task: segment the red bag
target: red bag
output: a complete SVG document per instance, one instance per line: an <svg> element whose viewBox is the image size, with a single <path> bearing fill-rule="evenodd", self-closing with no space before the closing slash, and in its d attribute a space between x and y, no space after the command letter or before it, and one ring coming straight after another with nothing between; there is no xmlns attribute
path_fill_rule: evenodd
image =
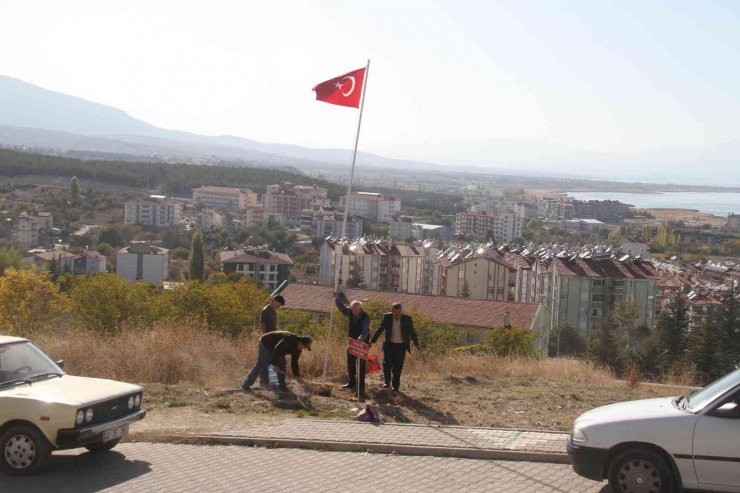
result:
<svg viewBox="0 0 740 493"><path fill-rule="evenodd" d="M370 355L369 355L367 360L366 367L366 373L372 373L380 370L381 368L378 362L378 356L374 354Z"/></svg>

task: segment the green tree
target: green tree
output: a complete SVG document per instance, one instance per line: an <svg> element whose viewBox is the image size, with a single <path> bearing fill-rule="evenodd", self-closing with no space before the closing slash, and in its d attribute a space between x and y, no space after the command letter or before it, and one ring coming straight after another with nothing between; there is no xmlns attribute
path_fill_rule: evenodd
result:
<svg viewBox="0 0 740 493"><path fill-rule="evenodd" d="M606 319L601 324L599 329L590 342L588 354L590 359L593 361L607 366L619 373L622 369L623 355L623 350L620 344L619 328L615 322L610 319Z"/></svg>
<svg viewBox="0 0 740 493"><path fill-rule="evenodd" d="M18 250L3 245L0 249L0 275L3 275L6 269L11 268L19 268L21 265L21 255Z"/></svg>
<svg viewBox="0 0 740 493"><path fill-rule="evenodd" d="M697 327L692 327L688 339L688 349L687 353L689 364L693 365L697 373L700 375L702 383L707 383L711 380L719 376L717 361L717 354L720 346L713 322L714 321L710 320L701 326Z"/></svg>
<svg viewBox="0 0 740 493"><path fill-rule="evenodd" d="M205 250L202 231L198 229L193 235L191 243L191 249L189 261L189 271L190 279L199 281L203 280L204 276L205 254Z"/></svg>
<svg viewBox="0 0 740 493"><path fill-rule="evenodd" d="M668 372L671 368L683 358L687 342L689 321L688 312L688 305L686 296L680 291L676 291L661 312L656 326L656 330L658 345L660 352L659 363L659 367L664 373Z"/></svg>
<svg viewBox="0 0 740 493"><path fill-rule="evenodd" d="M719 346L717 355L718 357L718 376L734 370L740 363L740 305L737 298L738 294L738 290L734 283L731 283L729 289L723 293L722 299L723 303L717 310L715 316L715 326L718 333L718 338Z"/></svg>
<svg viewBox="0 0 740 493"><path fill-rule="evenodd" d="M71 197L73 201L75 201L79 198L80 190L80 184L78 179L77 176L73 176L70 180L69 184L70 194Z"/></svg>
<svg viewBox="0 0 740 493"><path fill-rule="evenodd" d="M588 350L588 343L576 328L566 322L565 324L554 329L551 333L549 339L548 355L551 357L568 356L582 356Z"/></svg>

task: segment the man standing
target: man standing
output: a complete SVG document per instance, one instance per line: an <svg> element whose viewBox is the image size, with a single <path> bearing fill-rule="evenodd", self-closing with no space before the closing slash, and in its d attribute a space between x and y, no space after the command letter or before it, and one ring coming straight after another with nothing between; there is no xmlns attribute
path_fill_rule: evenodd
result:
<svg viewBox="0 0 740 493"><path fill-rule="evenodd" d="M260 317L260 333L263 334L277 330L277 310L285 304L285 298L281 295L276 295L262 310ZM259 375L260 383L260 387L265 388L269 388L269 371L267 366Z"/></svg>
<svg viewBox="0 0 740 493"><path fill-rule="evenodd" d="M340 312L348 318L348 337L365 343L369 343L370 331L370 318L363 310L363 306L361 302L356 300L351 302L348 308L337 293L332 293L335 299L335 303ZM343 388L347 388L352 390L357 388L356 371L357 373L357 357L347 351L347 360L348 382ZM365 392L365 381L366 361L361 359L359 365L359 382L360 386L359 391L358 398L362 400L366 397Z"/></svg>
<svg viewBox="0 0 740 493"><path fill-rule="evenodd" d="M299 336L287 331L273 331L261 336L258 346L257 361L245 379L241 387L244 392L248 393L252 391L251 387L259 375L271 364L278 367L279 390L284 391L288 390L285 382L286 378L286 356L291 355L291 366L294 377L300 381L300 374L298 361L303 349L311 350L312 338L308 336Z"/></svg>
<svg viewBox="0 0 740 493"><path fill-rule="evenodd" d="M383 346L383 355L384 389L392 388L395 392L399 390L401 373L404 365L406 352L410 352L410 344L411 340L419 351L420 345L413 326L412 316L403 314L401 303L395 302L392 306L392 311L384 315L381 323L371 339L371 343L376 342L382 332L385 331L385 340Z"/></svg>

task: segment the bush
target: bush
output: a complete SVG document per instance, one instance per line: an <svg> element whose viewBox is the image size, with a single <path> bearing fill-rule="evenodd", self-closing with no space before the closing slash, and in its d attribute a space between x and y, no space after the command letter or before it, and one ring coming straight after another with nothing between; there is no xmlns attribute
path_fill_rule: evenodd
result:
<svg viewBox="0 0 740 493"><path fill-rule="evenodd" d="M498 356L515 357L530 357L535 355L534 345L534 341L536 337L534 333L517 328L494 328L487 334L486 341L492 353Z"/></svg>
<svg viewBox="0 0 740 493"><path fill-rule="evenodd" d="M548 353L549 357L570 356L581 356L586 353L588 346L586 339L580 333L576 328L571 325L566 323L565 325L555 328L551 333L549 338Z"/></svg>

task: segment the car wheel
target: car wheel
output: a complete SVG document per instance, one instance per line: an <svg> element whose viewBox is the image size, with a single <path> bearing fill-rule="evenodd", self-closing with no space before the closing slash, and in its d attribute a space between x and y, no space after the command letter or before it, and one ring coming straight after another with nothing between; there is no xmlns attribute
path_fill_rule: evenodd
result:
<svg viewBox="0 0 740 493"><path fill-rule="evenodd" d="M676 480L669 465L663 457L656 452L646 449L629 449L618 454L611 463L609 470L609 483L613 493L671 493L675 491Z"/></svg>
<svg viewBox="0 0 740 493"><path fill-rule="evenodd" d="M120 443L121 439L120 438L106 442L103 442L91 444L84 447L89 451L95 453L101 453L109 451L115 447Z"/></svg>
<svg viewBox="0 0 740 493"><path fill-rule="evenodd" d="M29 425L20 424L12 426L0 436L0 451L1 455L0 467L4 472L15 475L30 475L38 473L48 466L52 448L47 439L36 429Z"/></svg>

